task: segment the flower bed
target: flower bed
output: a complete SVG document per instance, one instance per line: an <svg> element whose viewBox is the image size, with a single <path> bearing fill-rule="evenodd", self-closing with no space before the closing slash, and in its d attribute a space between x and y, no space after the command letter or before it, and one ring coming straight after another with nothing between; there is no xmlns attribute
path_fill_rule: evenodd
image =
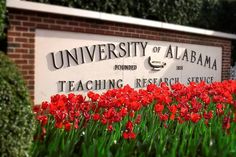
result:
<svg viewBox="0 0 236 157"><path fill-rule="evenodd" d="M87 93L87 97L78 94L60 95L51 96L51 102L44 102L39 106L34 106L34 110L38 124L38 128L35 137L35 141L32 148L32 152L34 156L115 156L119 157L122 156L236 156L236 103L235 99L236 87L236 81L228 80L230 81L216 82L211 84L191 82L188 86L179 83L168 87L164 82L159 86L151 84L145 89L135 90L127 85L122 88L109 90L102 94L97 94L91 91Z"/></svg>

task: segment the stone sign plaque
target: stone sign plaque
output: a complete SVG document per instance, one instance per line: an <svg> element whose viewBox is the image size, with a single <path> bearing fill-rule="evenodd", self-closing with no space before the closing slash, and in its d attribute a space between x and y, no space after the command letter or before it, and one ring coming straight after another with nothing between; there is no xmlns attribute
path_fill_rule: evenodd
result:
<svg viewBox="0 0 236 157"><path fill-rule="evenodd" d="M50 99L50 96L59 93L67 93L71 92L78 93L86 93L89 89L99 93L109 89L122 87L127 84L135 88L143 88L152 83L159 85L161 82L165 82L169 85L179 82L186 84L192 81L197 82L204 81L208 83L216 81L221 81L222 59L222 47L217 47L200 45L169 42L132 38L91 34L67 32L46 30L37 29L35 39L36 44L35 51L35 103L37 104Z"/></svg>

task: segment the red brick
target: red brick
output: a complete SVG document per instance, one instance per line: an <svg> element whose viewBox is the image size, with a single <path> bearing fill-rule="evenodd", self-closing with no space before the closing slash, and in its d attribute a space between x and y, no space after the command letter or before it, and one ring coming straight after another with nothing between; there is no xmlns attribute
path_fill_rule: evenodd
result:
<svg viewBox="0 0 236 157"><path fill-rule="evenodd" d="M29 32L35 32L35 28L33 27L32 26L29 30Z"/></svg>
<svg viewBox="0 0 236 157"><path fill-rule="evenodd" d="M128 29L126 28L121 28L118 30L125 32L127 32Z"/></svg>
<svg viewBox="0 0 236 157"><path fill-rule="evenodd" d="M24 78L27 80L33 80L34 78L34 76L30 75L26 75Z"/></svg>
<svg viewBox="0 0 236 157"><path fill-rule="evenodd" d="M118 35L122 36L125 35L121 32L114 32L115 35L120 36ZM97 31L98 33L100 32L98 31Z"/></svg>
<svg viewBox="0 0 236 157"><path fill-rule="evenodd" d="M90 24L83 22L82 22L78 24L80 25L78 26L86 27L90 27Z"/></svg>
<svg viewBox="0 0 236 157"><path fill-rule="evenodd" d="M30 70L34 68L33 67L32 65L26 65L26 64L21 67L26 70Z"/></svg>
<svg viewBox="0 0 236 157"><path fill-rule="evenodd" d="M31 70L30 69L29 74L35 74L35 72Z"/></svg>
<svg viewBox="0 0 236 157"><path fill-rule="evenodd" d="M64 31L73 31L73 27L67 26L63 26L62 29Z"/></svg>
<svg viewBox="0 0 236 157"><path fill-rule="evenodd" d="M136 28L135 32L141 34L143 33L143 30L137 29Z"/></svg>
<svg viewBox="0 0 236 157"><path fill-rule="evenodd" d="M24 36L27 37L34 37L34 33L31 33L25 32L21 34Z"/></svg>
<svg viewBox="0 0 236 157"><path fill-rule="evenodd" d="M29 39L29 43L31 43L31 44L35 42L35 40L36 39L33 38Z"/></svg>
<svg viewBox="0 0 236 157"><path fill-rule="evenodd" d="M34 22L41 22L42 20L42 18L38 17L31 17L29 21Z"/></svg>
<svg viewBox="0 0 236 157"><path fill-rule="evenodd" d="M114 34L113 31L105 31L104 34L109 35L113 35Z"/></svg>
<svg viewBox="0 0 236 157"><path fill-rule="evenodd" d="M33 53L35 52L33 48L29 50L30 55L31 54L35 54Z"/></svg>
<svg viewBox="0 0 236 157"><path fill-rule="evenodd" d="M27 81L27 84L30 86L34 86L35 85L35 81L30 79L30 80Z"/></svg>
<svg viewBox="0 0 236 157"><path fill-rule="evenodd" d="M20 46L20 44L19 43L9 42L8 45L8 47L15 48L21 47Z"/></svg>
<svg viewBox="0 0 236 157"><path fill-rule="evenodd" d="M35 27L36 23L32 22L23 22L23 24L21 25L26 26Z"/></svg>
<svg viewBox="0 0 236 157"><path fill-rule="evenodd" d="M14 61L16 64L22 65L27 63L27 60L23 59L18 59Z"/></svg>
<svg viewBox="0 0 236 157"><path fill-rule="evenodd" d="M61 30L61 26L59 25L50 25L49 27L50 29Z"/></svg>
<svg viewBox="0 0 236 157"><path fill-rule="evenodd" d="M141 33L140 38L142 38L146 39L147 37L148 36L142 34Z"/></svg>
<svg viewBox="0 0 236 157"><path fill-rule="evenodd" d="M55 19L50 18L48 19L44 18L43 21L44 22L51 24L54 24L55 23Z"/></svg>
<svg viewBox="0 0 236 157"><path fill-rule="evenodd" d="M28 16L22 15L17 15L16 14L15 19L20 20L28 20Z"/></svg>
<svg viewBox="0 0 236 157"><path fill-rule="evenodd" d="M34 100L34 97L33 90L31 90L30 93L30 97L33 103ZM39 104L34 104L37 105L41 105Z"/></svg>
<svg viewBox="0 0 236 157"><path fill-rule="evenodd" d="M22 46L24 48L34 48L34 44L23 43Z"/></svg>
<svg viewBox="0 0 236 157"><path fill-rule="evenodd" d="M20 36L22 34L20 32L8 31L8 35L9 37L14 36Z"/></svg>
<svg viewBox="0 0 236 157"><path fill-rule="evenodd" d="M9 19L10 20L15 18L13 14L9 14L11 15L8 15Z"/></svg>
<svg viewBox="0 0 236 157"><path fill-rule="evenodd" d="M12 37L8 37L7 40L9 42L14 42L14 38Z"/></svg>
<svg viewBox="0 0 236 157"><path fill-rule="evenodd" d="M110 26L109 29L111 30L118 31L119 29L119 28L114 26Z"/></svg>
<svg viewBox="0 0 236 157"><path fill-rule="evenodd" d="M104 26L104 25L99 28L104 29L106 30L109 29L109 26ZM118 30L120 29L115 29Z"/></svg>
<svg viewBox="0 0 236 157"><path fill-rule="evenodd" d="M139 38L140 37L139 34L132 34L131 38L132 37L135 38Z"/></svg>
<svg viewBox="0 0 236 157"><path fill-rule="evenodd" d="M67 21L63 20L56 20L56 24L67 25Z"/></svg>
<svg viewBox="0 0 236 157"><path fill-rule="evenodd" d="M15 38L15 41L18 42L27 42L27 38Z"/></svg>
<svg viewBox="0 0 236 157"><path fill-rule="evenodd" d="M7 55L11 58L18 59L16 58L21 58L21 54L14 54L10 53ZM9 50L8 51L9 53Z"/></svg>
<svg viewBox="0 0 236 157"><path fill-rule="evenodd" d="M7 51L9 55L9 53L12 54L13 53L15 49L13 48L9 48L8 46Z"/></svg>
<svg viewBox="0 0 236 157"><path fill-rule="evenodd" d="M87 28L84 30L88 33L96 33L96 29L88 28Z"/></svg>
<svg viewBox="0 0 236 157"><path fill-rule="evenodd" d="M68 25L70 25L77 26L78 24L78 22L73 21L69 21Z"/></svg>
<svg viewBox="0 0 236 157"><path fill-rule="evenodd" d="M35 26L38 28L43 28L48 29L49 27L49 25L47 24L43 24L39 23Z"/></svg>
<svg viewBox="0 0 236 157"><path fill-rule="evenodd" d="M28 31L29 30L28 27L26 27L16 26L15 29L17 31Z"/></svg>
<svg viewBox="0 0 236 157"><path fill-rule="evenodd" d="M28 74L28 71L24 70L20 70L24 77L25 76Z"/></svg>
<svg viewBox="0 0 236 157"><path fill-rule="evenodd" d="M21 24L21 21L16 20L13 20L9 22L13 25L16 25L21 26L22 22Z"/></svg>
<svg viewBox="0 0 236 157"><path fill-rule="evenodd" d="M129 37L131 37L131 33L124 33L124 36Z"/></svg>
<svg viewBox="0 0 236 157"><path fill-rule="evenodd" d="M27 61L27 65L35 66L34 65L34 59L30 58L27 58L26 56Z"/></svg>
<svg viewBox="0 0 236 157"><path fill-rule="evenodd" d="M76 27L75 26L74 31L79 32L85 32L85 28Z"/></svg>
<svg viewBox="0 0 236 157"><path fill-rule="evenodd" d="M22 53L27 53L28 51L28 49L24 48L19 48L15 49L15 52Z"/></svg>

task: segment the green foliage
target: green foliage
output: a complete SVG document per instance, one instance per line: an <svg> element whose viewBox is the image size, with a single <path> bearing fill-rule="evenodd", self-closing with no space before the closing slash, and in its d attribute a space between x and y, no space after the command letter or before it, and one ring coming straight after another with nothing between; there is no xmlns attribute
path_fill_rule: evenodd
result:
<svg viewBox="0 0 236 157"><path fill-rule="evenodd" d="M32 104L28 93L26 88L22 77L18 71L15 65L0 51L0 157L21 157L28 156L29 149L31 145L34 131L34 120L32 111L31 106Z"/></svg>
<svg viewBox="0 0 236 157"><path fill-rule="evenodd" d="M228 0L224 1L220 1L220 4L221 8L219 12L219 19L217 24L218 26L219 27L215 29L225 32L234 33L236 34L236 1L234 0ZM236 63L236 40L232 41L232 49L231 56L233 64L235 61Z"/></svg>
<svg viewBox="0 0 236 157"><path fill-rule="evenodd" d="M104 12L117 14L126 15L137 17L163 21L172 23L185 24L190 24L194 22L199 16L202 4L202 1L188 0L175 0L177 1L169 0L128 0L130 1L124 0L117 1L115 0L99 0L101 1L93 0L88 1L86 0L30 0L33 1L54 4L79 8Z"/></svg>
<svg viewBox="0 0 236 157"><path fill-rule="evenodd" d="M6 1L5 0L1 0L0 3L0 39L1 39L5 37L5 33L4 33L6 21L5 22L6 18L5 20L6 16L5 18L6 14L5 16L6 8Z"/></svg>
<svg viewBox="0 0 236 157"><path fill-rule="evenodd" d="M236 14L235 10L236 6L236 1L232 0L175 0L119 0L120 1L112 0L99 0L101 1L93 0L88 1L86 0L28 0L31 1L46 3L66 6L78 8L98 11L117 14L143 18L162 21L166 22L192 26L205 28L219 30L225 32L235 32L236 22Z"/></svg>
<svg viewBox="0 0 236 157"><path fill-rule="evenodd" d="M236 1L234 0L229 0L227 1L220 1L220 5L221 7L219 11L219 21L218 23L219 27L218 29L223 31L226 32L231 32L236 33Z"/></svg>
<svg viewBox="0 0 236 157"><path fill-rule="evenodd" d="M6 33L6 29L7 25L6 27L7 22L6 19L7 21L6 14L6 0L0 0L0 51L6 51L7 47L6 49L7 45L6 47L7 44Z"/></svg>
<svg viewBox="0 0 236 157"><path fill-rule="evenodd" d="M148 9L147 16L147 18L172 23L187 25L194 23L198 17L199 17L202 4L202 1L188 0L175 0L177 1L169 0L149 0L150 6Z"/></svg>

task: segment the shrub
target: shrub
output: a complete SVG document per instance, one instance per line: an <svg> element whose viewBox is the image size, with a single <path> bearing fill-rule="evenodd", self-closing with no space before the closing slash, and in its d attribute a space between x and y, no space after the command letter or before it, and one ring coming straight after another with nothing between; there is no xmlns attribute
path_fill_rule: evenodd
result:
<svg viewBox="0 0 236 157"><path fill-rule="evenodd" d="M6 14L5 16L6 8L6 1L0 1L0 40L2 37L3 39L5 35L4 30L6 26L5 27L6 24L6 20L5 22L6 18Z"/></svg>
<svg viewBox="0 0 236 157"><path fill-rule="evenodd" d="M34 120L31 107L32 104L24 82L22 77L16 67L7 57L7 56L0 52L0 156L15 157L29 156L29 150L32 142L32 138L34 131Z"/></svg>

